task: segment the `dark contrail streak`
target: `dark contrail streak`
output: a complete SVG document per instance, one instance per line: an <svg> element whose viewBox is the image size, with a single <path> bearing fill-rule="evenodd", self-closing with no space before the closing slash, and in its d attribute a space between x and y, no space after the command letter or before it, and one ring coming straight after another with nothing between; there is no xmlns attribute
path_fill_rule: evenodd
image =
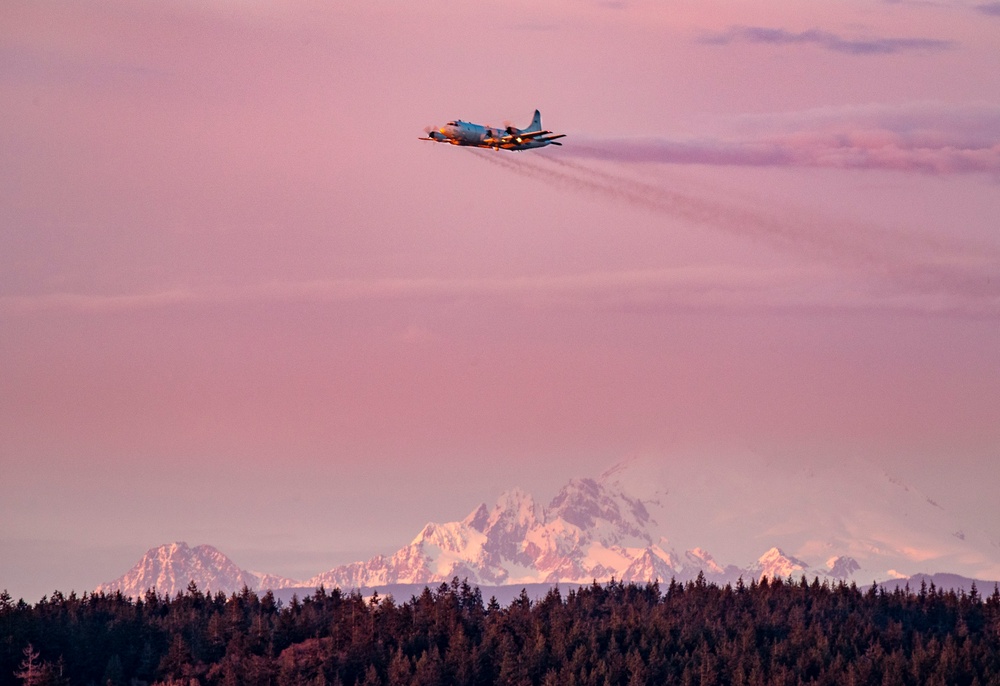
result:
<svg viewBox="0 0 1000 686"><path fill-rule="evenodd" d="M1000 258L994 248L933 239L906 232L848 222L836 222L806 211L787 209L782 215L673 190L584 164L547 155L524 156L475 151L477 157L497 166L557 188L596 195L634 207L640 207L671 218L759 240L799 254L883 278L890 290L902 290L908 293L962 295L976 309L1000 309Z"/></svg>
<svg viewBox="0 0 1000 686"><path fill-rule="evenodd" d="M688 222L762 239L788 247L810 245L814 253L817 249L827 254L827 258L836 257L838 253L849 253L855 259L874 259L874 255L862 245L843 240L839 246L815 227L806 225L807 220L794 223L763 213L663 188L573 162L546 156L529 159L521 157L496 160L493 156L482 154L482 158L511 170L556 186L597 194L607 198Z"/></svg>

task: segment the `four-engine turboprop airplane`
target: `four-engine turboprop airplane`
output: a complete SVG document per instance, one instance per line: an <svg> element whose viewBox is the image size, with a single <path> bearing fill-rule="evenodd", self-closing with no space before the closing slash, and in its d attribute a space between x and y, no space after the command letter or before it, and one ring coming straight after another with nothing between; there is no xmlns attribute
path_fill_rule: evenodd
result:
<svg viewBox="0 0 1000 686"><path fill-rule="evenodd" d="M441 127L428 131L427 137L421 137L420 140L442 142L456 145L517 151L538 148L550 145L563 145L555 140L566 136L563 134L554 134L550 131L542 129L540 112L536 109L531 123L525 130L510 126L499 128L488 125L484 126L459 120L451 121Z"/></svg>

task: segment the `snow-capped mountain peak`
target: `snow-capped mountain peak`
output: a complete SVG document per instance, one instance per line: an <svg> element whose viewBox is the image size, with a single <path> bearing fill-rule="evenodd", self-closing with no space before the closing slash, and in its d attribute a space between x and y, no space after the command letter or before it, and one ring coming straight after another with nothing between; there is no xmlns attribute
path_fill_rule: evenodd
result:
<svg viewBox="0 0 1000 686"><path fill-rule="evenodd" d="M607 487L592 479L572 479L552 500L547 509L547 518L551 521L560 519L599 538L606 545L652 545L652 537L647 530L652 521L642 502L630 497L620 490Z"/></svg>
<svg viewBox="0 0 1000 686"><path fill-rule="evenodd" d="M752 561L764 550L776 547L822 578L847 579L860 574L868 580L945 569L972 577L995 578L1000 572L1000 549L995 531L985 531L969 522L960 521L943 500L924 493L902 477L861 456L830 458L824 455L768 455L742 447L717 446L712 448L678 448L667 454L636 454L606 470L600 483L638 498L659 526L650 528L680 550L706 549L725 559L760 569L763 563ZM821 562L843 557L841 564ZM793 562L787 570L801 574Z"/></svg>
<svg viewBox="0 0 1000 686"><path fill-rule="evenodd" d="M749 569L755 577L760 578L766 577L771 578L778 578L797 577L803 575L812 576L816 575L806 562L785 554L780 548L772 547L759 558Z"/></svg>
<svg viewBox="0 0 1000 686"><path fill-rule="evenodd" d="M723 575L726 571L722 566L718 564L713 556L705 550L697 547L693 549L685 552L685 558L697 569L713 574Z"/></svg>
<svg viewBox="0 0 1000 686"><path fill-rule="evenodd" d="M460 521L426 524L409 544L392 554L337 567L306 581L305 586L356 588L401 583L441 583L459 577L481 585L608 581L688 580L700 573L717 584L752 578L819 577L830 581L872 580L943 569L977 578L995 578L1000 570L1000 547L966 522L955 521L944 507L911 486L861 462L773 462L747 451L727 460L707 460L699 455L632 458L605 472L600 479L571 479L544 508L529 492L516 488L501 494L492 508L482 503ZM230 592L242 588L283 588L296 583L243 571L212 547L178 543L150 550L130 572L98 590L140 594L150 587L173 594L194 580L200 588Z"/></svg>
<svg viewBox="0 0 1000 686"><path fill-rule="evenodd" d="M252 590L262 588L262 580L266 581L264 588L281 588L297 586L300 582L273 575L260 575L241 569L225 555L210 545L201 545L191 548L184 542L174 542L148 550L135 566L119 578L97 587L96 592L112 593L120 590L123 594L137 597L152 589L159 594L173 595L186 589L192 581L203 591L231 593L241 590L244 586Z"/></svg>
<svg viewBox="0 0 1000 686"><path fill-rule="evenodd" d="M527 529L544 519L544 510L534 499L532 495L518 488L504 492L499 498L487 520L486 529L495 530L498 526L508 531Z"/></svg>
<svg viewBox="0 0 1000 686"><path fill-rule="evenodd" d="M478 531L483 532L490 518L490 512L483 502L465 518L462 522L466 525Z"/></svg>
<svg viewBox="0 0 1000 686"><path fill-rule="evenodd" d="M861 569L860 564L853 558L846 556L837 556L831 558L827 561L828 575L833 578L842 580L849 579L853 574Z"/></svg>
<svg viewBox="0 0 1000 686"><path fill-rule="evenodd" d="M310 580L310 584L361 586L377 583L417 583L449 580L456 575L481 584L500 584L562 581L587 583L597 579L621 578L640 557L646 561L632 569L638 580L643 563L652 575L666 578L674 573L675 554L651 548L653 537L648 529L651 519L640 501L591 479L573 479L553 499L547 508L538 504L531 494L516 488L502 494L491 511L481 504L461 521L426 525L410 544L389 558L381 557L331 570Z"/></svg>

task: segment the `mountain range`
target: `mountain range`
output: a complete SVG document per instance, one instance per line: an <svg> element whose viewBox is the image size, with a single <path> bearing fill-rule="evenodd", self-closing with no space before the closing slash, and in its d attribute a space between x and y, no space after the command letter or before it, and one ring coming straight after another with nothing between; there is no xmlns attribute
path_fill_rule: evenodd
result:
<svg viewBox="0 0 1000 686"><path fill-rule="evenodd" d="M130 571L96 590L140 595L150 588L173 596L194 581L199 588L230 593L246 586L252 590L300 588L374 588L402 584L436 584L456 577L483 586L621 581L688 580L700 574L717 584L763 577L805 577L863 583L906 578L919 572L945 571L971 577L1000 578L1000 539L960 523L942 506L902 480L860 461L792 466L771 463L750 451L728 462L739 469L716 467L696 454L680 455L669 461L639 456L617 464L599 477L571 479L545 506L521 488L506 491L491 508L481 504L460 521L426 524L410 543L394 553L339 566L303 581L243 570L212 546L175 543L151 549Z"/></svg>

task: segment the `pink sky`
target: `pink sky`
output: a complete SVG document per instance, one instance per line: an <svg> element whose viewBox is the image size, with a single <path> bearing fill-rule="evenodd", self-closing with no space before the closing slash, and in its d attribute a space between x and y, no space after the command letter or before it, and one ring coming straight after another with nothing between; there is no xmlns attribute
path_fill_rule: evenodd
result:
<svg viewBox="0 0 1000 686"><path fill-rule="evenodd" d="M890 462L997 530L1000 512L988 486L1000 443L1000 239L1000 79L1000 15L984 3L505 2L488 7L452 2L281 3L277 2L15 2L0 7L0 462L7 486L0 500L0 585L32 601L56 588L86 590L121 573L149 547L173 540L215 544L244 567L301 577L406 543L427 520L453 520L516 484L545 498L570 476L594 475L626 454L688 443L725 441L788 454L798 446ZM525 125L537 106L547 128L568 134L564 148L502 156L418 142L423 127L453 119Z"/></svg>

